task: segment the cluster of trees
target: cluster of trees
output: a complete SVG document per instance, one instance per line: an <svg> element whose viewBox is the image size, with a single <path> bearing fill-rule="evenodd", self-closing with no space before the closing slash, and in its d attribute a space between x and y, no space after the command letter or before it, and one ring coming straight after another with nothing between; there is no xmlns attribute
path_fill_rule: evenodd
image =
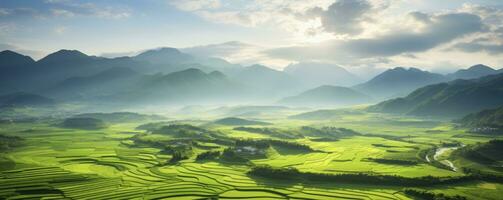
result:
<svg viewBox="0 0 503 200"><path fill-rule="evenodd" d="M176 163L179 161L184 160L190 158L193 154L192 142L190 140L185 142L179 141L174 143L176 144L172 145L165 145L161 153L170 154L172 155L172 157L169 161L169 163Z"/></svg>
<svg viewBox="0 0 503 200"><path fill-rule="evenodd" d="M169 161L169 163L174 164L172 163L176 163L182 160L184 160L189 158L189 156L188 156L182 152L180 151L175 151L172 153L172 157Z"/></svg>
<svg viewBox="0 0 503 200"><path fill-rule="evenodd" d="M425 200L466 200L467 198L463 196L457 195L453 196L449 196L442 193L437 193L437 194L430 192L422 190L410 189L405 189L404 192L406 195L411 196L415 198L419 198Z"/></svg>
<svg viewBox="0 0 503 200"><path fill-rule="evenodd" d="M223 152L220 158L221 158L221 160L229 162L241 163L245 163L249 162L249 160L238 155L235 151L235 149L231 148L225 148Z"/></svg>
<svg viewBox="0 0 503 200"><path fill-rule="evenodd" d="M483 172L479 170L471 168L467 168L463 167L462 170L465 174L468 174L472 177L474 177L474 179L486 181L490 182L503 183L503 176L488 172Z"/></svg>
<svg viewBox="0 0 503 200"><path fill-rule="evenodd" d="M378 163L386 164L403 165L417 165L418 163L417 161L407 160L392 159L376 158L369 158L366 160Z"/></svg>
<svg viewBox="0 0 503 200"><path fill-rule="evenodd" d="M259 140L254 140L248 139L246 140L236 140L235 145L237 147L248 146L255 147L258 149L265 149L271 146L276 146L278 147L291 149L309 152L314 151L310 146L294 142L287 141L283 140L265 139Z"/></svg>
<svg viewBox="0 0 503 200"><path fill-rule="evenodd" d="M275 179L291 179L315 181L322 181L340 183L374 184L396 186L427 186L443 184L452 184L475 180L473 176L451 177L435 177L429 176L413 178L390 175L380 175L363 173L347 174L331 174L307 172L301 172L294 168L273 168L269 166L255 166L247 173L253 176L257 176Z"/></svg>
<svg viewBox="0 0 503 200"><path fill-rule="evenodd" d="M295 168L275 168L265 165L267 166L254 166L248 173L249 175L256 176L264 177L268 178L281 180L284 179L291 179L300 178L301 172L300 172Z"/></svg>
<svg viewBox="0 0 503 200"><path fill-rule="evenodd" d="M338 138L352 136L356 135L360 135L361 134L357 132L350 129L327 126L319 128L316 128L308 126L303 126L300 128L300 132L305 135L311 136L332 137Z"/></svg>
<svg viewBox="0 0 503 200"><path fill-rule="evenodd" d="M309 152L315 151L310 146L294 142L292 142L281 140L268 140L271 145L280 147L285 148L297 150Z"/></svg>
<svg viewBox="0 0 503 200"><path fill-rule="evenodd" d="M254 147L258 149L266 149L270 147L270 145L269 141L265 140L258 140L246 139L244 140L236 140L235 142L235 146L238 147L242 147L247 146Z"/></svg>
<svg viewBox="0 0 503 200"><path fill-rule="evenodd" d="M220 157L221 153L220 151L207 151L197 155L196 157L196 161L211 160L212 160L216 159Z"/></svg>
<svg viewBox="0 0 503 200"><path fill-rule="evenodd" d="M235 127L234 130L251 132L254 133L266 134L267 135L280 138L291 139L300 138L301 136L294 132L290 132L277 129L269 128L265 128L245 127Z"/></svg>

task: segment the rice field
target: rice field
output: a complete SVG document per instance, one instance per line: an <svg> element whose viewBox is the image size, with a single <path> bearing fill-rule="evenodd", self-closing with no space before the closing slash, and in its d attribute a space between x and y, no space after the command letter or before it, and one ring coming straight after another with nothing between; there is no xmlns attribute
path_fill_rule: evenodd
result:
<svg viewBox="0 0 503 200"><path fill-rule="evenodd" d="M21 136L23 145L0 153L0 198L9 199L397 199L412 199L402 192L403 187L365 184L348 184L306 181L294 181L254 177L247 174L251 165L267 165L279 168L295 168L302 172L337 174L352 173L365 173L414 177L432 176L439 177L462 177L463 173L437 167L418 157L420 150L429 149L443 141L453 140L468 144L488 140L480 137L459 137L464 131L454 129L444 122L440 123L410 123L405 126L384 122L372 129L362 125L369 116L354 119L354 115L349 119L342 118L335 122L330 120L318 121L279 120L273 121L275 127L290 128L306 124L316 126L326 125L347 127L364 134L332 141L318 141L308 137L290 140L308 146L316 151L303 153L272 146L266 151L266 157L251 159L249 164L242 164L214 161L195 161L195 154L207 151L205 149L194 147L192 156L175 164L166 164L173 156L162 152L161 148L146 146L135 146L132 137L143 132L135 129L138 123L116 124L101 130L82 130L58 128L46 122L32 123L0 124L0 134ZM448 194L461 194L470 198L483 199L498 199L497 193L502 191L503 185L495 183L477 182L460 185L452 185L425 189ZM211 130L217 131L231 138L245 138L262 139L271 137L263 134L234 131L230 126L209 126ZM408 166L374 162L370 159L391 159L416 160L417 164ZM219 149L221 145L206 141L199 146ZM151 140L169 140L169 137L150 135ZM437 134L429 134L425 131L433 129L445 130ZM413 136L403 138L390 136L403 136L404 134Z"/></svg>

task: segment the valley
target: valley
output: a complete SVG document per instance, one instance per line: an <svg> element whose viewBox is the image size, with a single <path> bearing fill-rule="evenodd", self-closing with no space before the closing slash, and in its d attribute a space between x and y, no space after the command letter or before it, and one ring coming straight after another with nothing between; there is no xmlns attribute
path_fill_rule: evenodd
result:
<svg viewBox="0 0 503 200"><path fill-rule="evenodd" d="M291 0L144 0L0 0L0 200L277 200L502 200L503 190L503 1L487 0L444 1L350 0L295 1Z"/></svg>
<svg viewBox="0 0 503 200"><path fill-rule="evenodd" d="M7 137L19 137L19 144L2 150L1 158L2 164L0 194L8 199L27 198L45 198L112 199L133 198L156 199L208 198L231 199L241 198L268 199L409 199L414 197L404 191L410 190L440 193L453 197L457 195L470 199L498 199L499 191L503 186L500 178L476 177L463 169L482 170L453 155L456 147L447 147L446 142L470 146L487 142L495 137L467 133L466 129L458 129L449 121L428 121L418 118L360 112L358 114L338 116L338 120L309 120L289 119L287 114L273 113L276 118L254 118L258 123L251 124L248 120L231 119L232 124L222 124L218 116L200 116L196 118L178 118L174 115L169 115L169 119L148 115L121 113L95 115L91 114L85 116L106 116L107 126L100 126L95 129L63 127L57 122L64 119L41 119L31 122L1 123L0 135ZM273 169L295 169L294 175L284 177ZM270 167L273 171L266 174L255 172L257 167ZM449 168L445 163L438 165L434 161L455 163L455 168ZM501 177L503 172L495 169L490 172L496 177ZM142 116L135 122L130 121L129 116ZM427 151L433 151L429 161ZM342 175L356 178L336 178ZM379 184L372 183L374 179L380 179ZM146 124L153 128L144 129Z"/></svg>

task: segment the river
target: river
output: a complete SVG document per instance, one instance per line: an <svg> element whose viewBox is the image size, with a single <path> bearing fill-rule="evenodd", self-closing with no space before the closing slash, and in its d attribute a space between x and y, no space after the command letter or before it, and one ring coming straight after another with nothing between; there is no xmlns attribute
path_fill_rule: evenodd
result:
<svg viewBox="0 0 503 200"><path fill-rule="evenodd" d="M451 161L447 160L438 160L439 157L446 152L450 150L454 150L459 148L460 147L465 146L463 145L459 146L451 147L445 147L437 148L433 157L434 160L439 162L447 166L453 170L453 171L457 171L458 170ZM429 155L426 155L425 159L429 162L431 162Z"/></svg>

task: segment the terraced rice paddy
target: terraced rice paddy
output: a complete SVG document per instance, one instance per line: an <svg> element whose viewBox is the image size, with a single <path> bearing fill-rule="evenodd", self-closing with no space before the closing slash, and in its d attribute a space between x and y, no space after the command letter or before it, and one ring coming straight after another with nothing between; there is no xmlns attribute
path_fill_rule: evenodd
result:
<svg viewBox="0 0 503 200"><path fill-rule="evenodd" d="M140 132L133 128L140 124L117 124L106 129L96 131L65 129L54 127L46 123L29 123L25 124L2 124L1 135L16 135L23 138L23 145L1 153L0 188L0 197L7 199L212 199L397 199L411 199L402 193L403 187L359 184L344 184L333 182L297 181L273 179L247 175L251 165L267 165L280 168L294 167L302 172L309 172L335 174L354 173L366 173L412 177L432 176L441 177L463 176L461 172L436 167L425 161L420 161L415 165L408 166L371 162L369 158L403 159L418 160L418 151L430 148L436 143L459 133L440 134L433 139L421 134L428 128L414 128L418 133L412 142L383 136L365 135L345 138L335 141L317 141L310 138L292 139L291 141L310 146L315 152L299 152L273 146L267 150L267 157L251 159L249 164L221 162L213 160L203 161L195 161L195 155L208 150L203 148L193 147L194 155L175 164L166 164L173 156L162 152L162 149L148 146L135 146L131 137ZM500 184L482 182L462 185L444 186L448 194L461 194L468 197L480 197L477 191L484 193L483 198L496 199ZM216 126L211 128L226 134L230 137L239 137L240 130L234 132L228 127ZM221 145L210 142L202 142L198 145L212 149L219 149ZM245 138L268 138L261 134L250 133L241 135ZM278 121L278 127L294 127L292 122ZM364 129L353 126L356 130L366 134L376 134ZM388 130L380 128L379 133L397 130L393 127ZM328 122L304 122L302 123L321 124ZM460 142L470 141L461 137ZM151 138L163 138L157 136Z"/></svg>

